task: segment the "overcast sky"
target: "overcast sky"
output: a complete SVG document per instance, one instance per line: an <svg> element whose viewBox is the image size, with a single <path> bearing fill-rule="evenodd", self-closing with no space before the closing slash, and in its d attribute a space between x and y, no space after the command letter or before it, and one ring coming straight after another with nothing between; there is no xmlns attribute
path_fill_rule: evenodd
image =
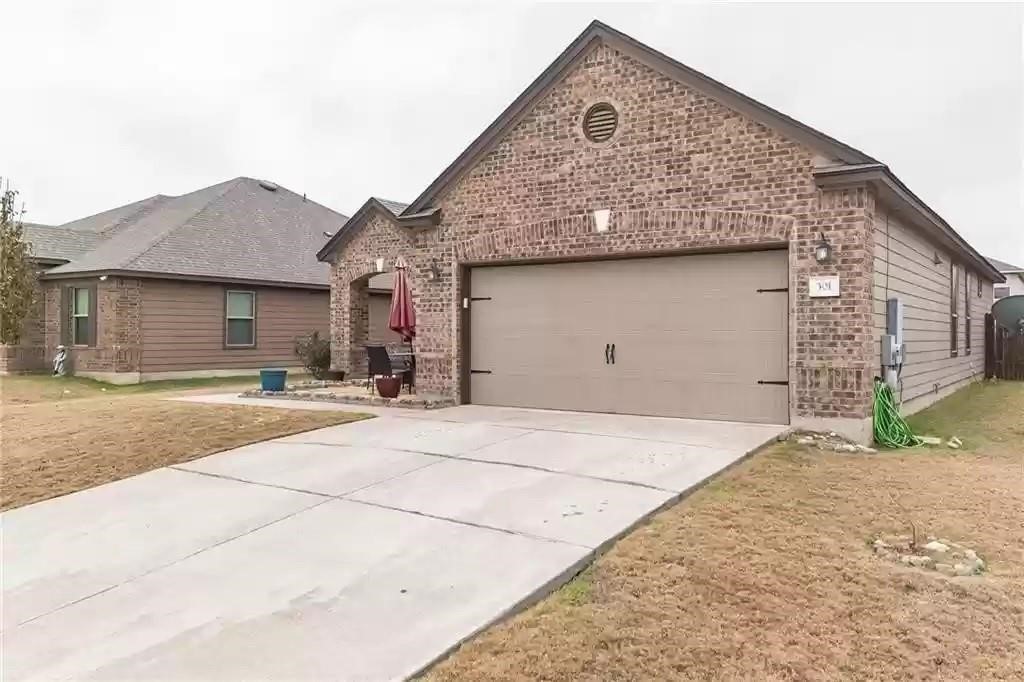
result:
<svg viewBox="0 0 1024 682"><path fill-rule="evenodd" d="M1019 5L829 5L519 4L505 0L494 7L427 3L246 2L103 2L46 0L4 3L3 104L0 108L0 171L21 193L29 221L57 224L158 193L180 194L240 175L270 179L349 215L370 195L409 201L422 191L593 18L598 18L690 66L886 162L900 178L984 254L1024 264L1022 11Z"/></svg>

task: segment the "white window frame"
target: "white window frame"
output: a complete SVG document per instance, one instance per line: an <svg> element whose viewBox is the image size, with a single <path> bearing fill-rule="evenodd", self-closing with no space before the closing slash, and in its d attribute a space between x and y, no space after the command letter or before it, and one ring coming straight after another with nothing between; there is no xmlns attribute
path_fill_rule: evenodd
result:
<svg viewBox="0 0 1024 682"><path fill-rule="evenodd" d="M256 327L256 315L257 295L255 291L251 290L236 290L230 289L225 291L224 326L224 348L238 349L251 348L255 348L257 340ZM235 343L231 343L229 339L229 322L232 320L241 320L251 320L251 342L242 344ZM248 316L231 315L229 302L233 294L239 294L249 296L251 303L250 309L252 314Z"/></svg>

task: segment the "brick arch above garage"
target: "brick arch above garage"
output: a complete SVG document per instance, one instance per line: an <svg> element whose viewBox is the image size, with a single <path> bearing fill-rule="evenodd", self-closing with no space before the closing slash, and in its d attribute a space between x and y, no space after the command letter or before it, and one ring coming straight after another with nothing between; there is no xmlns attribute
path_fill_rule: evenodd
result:
<svg viewBox="0 0 1024 682"><path fill-rule="evenodd" d="M590 257L623 254L635 255L669 250L735 248L788 243L792 237L795 220L792 216L762 213L696 209L650 209L646 210L612 211L607 232L597 232L592 214L577 214L517 225L482 233L455 245L456 260L465 263L482 263L514 259Z"/></svg>

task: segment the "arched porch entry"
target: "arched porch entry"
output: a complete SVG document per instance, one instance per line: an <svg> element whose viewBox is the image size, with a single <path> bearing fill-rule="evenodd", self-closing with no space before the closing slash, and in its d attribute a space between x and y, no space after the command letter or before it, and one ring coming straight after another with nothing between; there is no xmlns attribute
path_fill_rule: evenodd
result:
<svg viewBox="0 0 1024 682"><path fill-rule="evenodd" d="M387 315L390 309L390 295L397 263L404 263L414 306L418 299L418 278L415 260L404 254L392 254L386 257L373 259L366 263L354 263L338 273L332 291L332 368L345 370L347 377L360 378L366 375L367 361L365 348L367 344L400 342L399 336L387 328Z"/></svg>

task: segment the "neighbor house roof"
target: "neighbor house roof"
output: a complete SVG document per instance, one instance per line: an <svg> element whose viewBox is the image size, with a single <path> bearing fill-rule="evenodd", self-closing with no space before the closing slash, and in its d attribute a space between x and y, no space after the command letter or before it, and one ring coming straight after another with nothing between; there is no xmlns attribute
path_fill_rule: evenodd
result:
<svg viewBox="0 0 1024 682"><path fill-rule="evenodd" d="M987 259L997 271L1003 274L1013 274L1024 273L1024 267L1011 264L994 258L988 257Z"/></svg>
<svg viewBox="0 0 1024 682"><path fill-rule="evenodd" d="M59 278L93 274L113 274L163 276L211 280L244 281L305 286L328 286L328 269L313 255L348 218L274 183L241 177L176 197L160 195L57 227L76 235L93 234L100 238L91 250L47 272L45 278Z"/></svg>
<svg viewBox="0 0 1024 682"><path fill-rule="evenodd" d="M66 223L59 227L78 231L110 235L119 228L133 223L167 201L176 198L159 194L147 198Z"/></svg>
<svg viewBox="0 0 1024 682"><path fill-rule="evenodd" d="M24 223L24 240L30 244L32 258L40 262L59 263L67 262L82 255L96 246L100 240L100 236L94 233L69 230L63 227L44 225L33 223Z"/></svg>

